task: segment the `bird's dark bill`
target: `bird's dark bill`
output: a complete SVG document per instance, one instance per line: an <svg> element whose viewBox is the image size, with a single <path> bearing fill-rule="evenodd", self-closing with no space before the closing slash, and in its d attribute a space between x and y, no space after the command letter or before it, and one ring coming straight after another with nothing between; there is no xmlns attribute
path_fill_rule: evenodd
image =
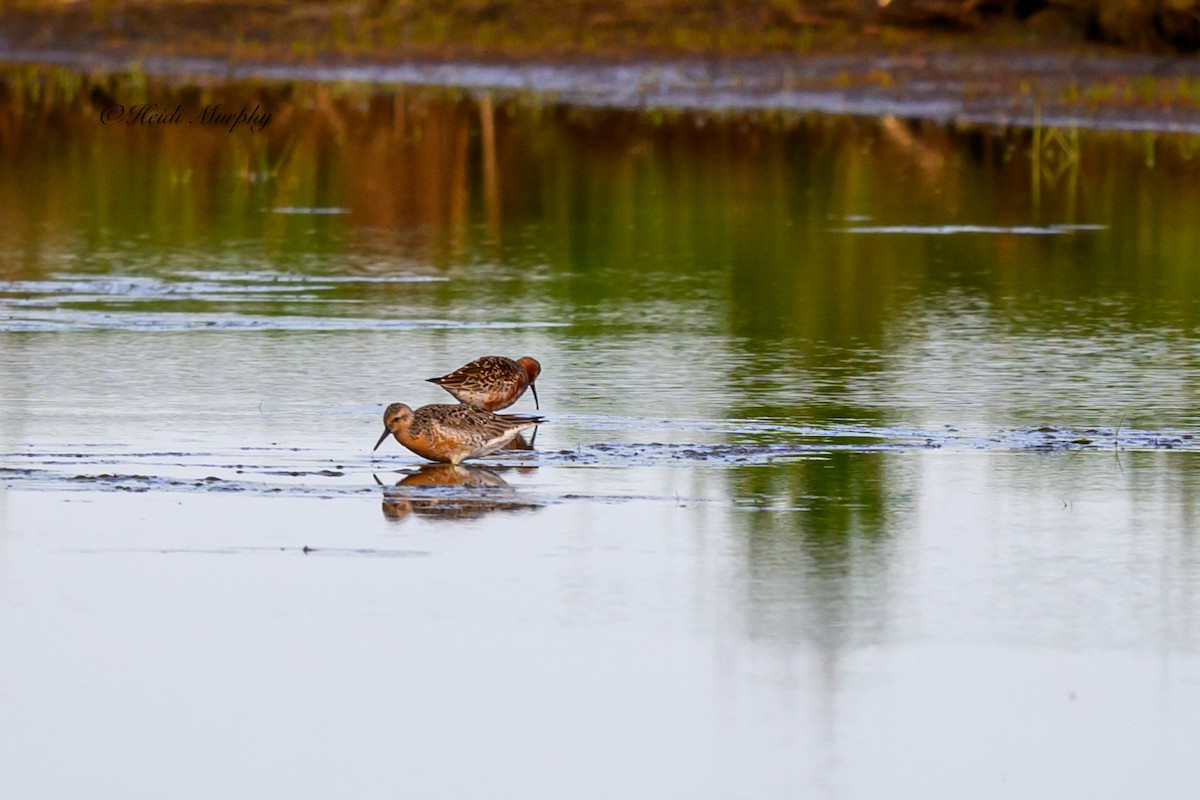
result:
<svg viewBox="0 0 1200 800"><path fill-rule="evenodd" d="M378 449L378 448L391 433L392 432L388 429L386 427L383 433L377 443L373 449L373 451Z"/></svg>
<svg viewBox="0 0 1200 800"><path fill-rule="evenodd" d="M538 400L535 384L530 383L530 389L532 393L535 400L535 408L540 410L540 406Z"/></svg>

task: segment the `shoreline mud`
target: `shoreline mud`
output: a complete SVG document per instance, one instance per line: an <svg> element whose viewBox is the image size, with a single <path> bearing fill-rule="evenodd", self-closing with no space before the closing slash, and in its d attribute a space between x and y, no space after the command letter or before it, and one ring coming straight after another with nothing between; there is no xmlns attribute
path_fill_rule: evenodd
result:
<svg viewBox="0 0 1200 800"><path fill-rule="evenodd" d="M0 50L0 67L65 67L95 76L134 73L176 84L234 81L305 82L453 89L475 95L545 104L653 112L694 112L743 115L775 114L834 114L915 119L939 123L1024 128L1049 127L1200 134L1200 59L1146 55L1069 55L1002 51L972 54L941 52L892 56L883 54L721 58L680 57L668 59L501 62L428 60L385 63L280 63L155 55L134 59L97 51L29 50Z"/></svg>
<svg viewBox="0 0 1200 800"><path fill-rule="evenodd" d="M746 4L666 0L547 3L542 0L449 0L436 6L406 2L292 4L266 0L245 4L184 0L51 4L30 0L0 9L0 66L58 66L78 70L99 84L110 74L143 75L174 84L239 80L443 88L480 96L602 109L754 115L839 114L1019 128L1058 127L1121 131L1200 133L1200 56L1200 22L1161 3L956 2L951 0L896 0L865 4L824 0Z"/></svg>

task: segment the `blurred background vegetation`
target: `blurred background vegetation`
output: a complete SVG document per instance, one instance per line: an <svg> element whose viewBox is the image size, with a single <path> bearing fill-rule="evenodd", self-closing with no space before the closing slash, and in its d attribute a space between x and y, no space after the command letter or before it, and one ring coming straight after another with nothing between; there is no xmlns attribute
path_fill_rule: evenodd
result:
<svg viewBox="0 0 1200 800"><path fill-rule="evenodd" d="M436 4L414 0L368 0L296 3L266 0L245 4L213 0L102 0L90 3L66 3L55 0L0 0L0 50L135 48L137 52L302 60L326 58L512 58L588 56L611 58L695 54L746 55L852 52L869 43L889 50L928 46L931 37L943 46L1014 45L1067 49L1106 46L1149 52L1194 52L1200 48L1200 0L758 0L445 0Z"/></svg>
<svg viewBox="0 0 1200 800"><path fill-rule="evenodd" d="M314 252L361 252L367 260L398 251L441 272L480 262L510 265L521 275L540 275L550 265L571 277L562 283L500 282L471 292L562 291L576 318L650 297L653 275L715 278L730 285L733 330L748 341L878 341L891 305L952 288L981 292L996 309L1018 296L1057 323L1059 306L1129 292L1103 319L1121 317L1190 329L1198 323L1195 256L1199 252L1200 142L1195 136L1147 132L1074 132L809 114L650 113L541 104L534 98L491 99L445 89L269 82L176 85L137 74L91 77L63 68L27 67L0 75L0 208L0 236L10 257L0 268L0 279L40 280L64 266L53 254L105 252L135 241L153 258L181 250L214 257L222 242L256 242L273 261L302 261ZM273 122L259 133L211 126L99 125L96 118L108 92L131 104L183 105L192 116L209 103L269 108ZM1112 229L1060 236L850 236L842 228L897 223L912 225L985 224L1002 226L1099 223ZM274 208L335 208L345 213L315 217L270 213ZM494 307L537 298L503 295ZM87 256L100 272L111 267L103 258ZM454 291L454 283L436 283L429 291ZM346 288L385 292L387 285Z"/></svg>

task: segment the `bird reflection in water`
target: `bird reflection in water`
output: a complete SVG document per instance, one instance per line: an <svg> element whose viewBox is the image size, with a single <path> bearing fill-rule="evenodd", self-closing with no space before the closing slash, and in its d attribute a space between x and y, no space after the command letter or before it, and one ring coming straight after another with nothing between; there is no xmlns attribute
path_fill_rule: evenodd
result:
<svg viewBox="0 0 1200 800"><path fill-rule="evenodd" d="M531 510L541 507L536 503L520 499L514 489L493 469L446 464L429 464L406 476L393 487L386 487L376 475L375 480L384 490L382 509L386 517L399 521L413 515L441 519L475 519L494 512Z"/></svg>
<svg viewBox="0 0 1200 800"><path fill-rule="evenodd" d="M513 450L530 451L534 450L534 444L537 435L538 427L534 427L530 438L526 439L524 433L519 433L502 448L502 450Z"/></svg>

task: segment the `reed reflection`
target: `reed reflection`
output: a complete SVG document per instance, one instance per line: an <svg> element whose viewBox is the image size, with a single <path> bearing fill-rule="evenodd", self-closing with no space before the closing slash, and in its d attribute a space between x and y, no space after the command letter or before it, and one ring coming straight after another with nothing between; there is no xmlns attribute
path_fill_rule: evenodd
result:
<svg viewBox="0 0 1200 800"><path fill-rule="evenodd" d="M744 611L748 637L764 641L814 642L831 658L860 634L884 626L889 599L889 579L892 566L891 543L908 507L892 498L906 494L892 461L882 454L833 451L820 458L733 469L728 472L729 493L754 509L746 512Z"/></svg>
<svg viewBox="0 0 1200 800"><path fill-rule="evenodd" d="M1079 135L1069 182L1030 186L1030 132L951 128L901 120L647 113L558 107L535 99L468 98L441 91L288 82L178 86L133 74L99 79L59 68L0 69L0 202L0 236L19 257L0 261L5 278L36 278L60 268L65 253L80 267L106 272L127 261L112 249L135 243L156 260L167 246L186 264L189 253L209 257L236 243L256 243L239 268L288 260L307 271L324 256L359 255L382 270L399 256L443 269L489 261L521 275L552 273L554 282L500 281L470 287L473 303L500 306L535 299L565 308L580 334L611 332L611 317L701 325L683 312L644 313L656 301L684 307L712 300L725 311L706 324L768 351L779 341L887 347L897 318L939 294L963 290L1017 319L1012 305L1045 299L1035 318L1053 331L1077 330L1079 321L1061 301L1120 296L1119 313L1152 325L1166 318L1191 331L1200 317L1200 306L1188 302L1200 234L1193 222L1200 200L1195 137L1157 137L1148 163L1144 136ZM188 125L154 127L99 124L97 97L197 110L212 104L261 106L273 114L271 125L257 132ZM1024 224L1101 223L1114 229L1060 236L879 236L851 232L870 225ZM1154 276L1131 285L1131 263L1153 265ZM278 215L279 208L342 210L332 215ZM449 286L436 299L451 305L462 298ZM345 289L363 295L385 291L377 286Z"/></svg>
<svg viewBox="0 0 1200 800"><path fill-rule="evenodd" d="M895 495L905 496L907 479L896 470L899 465L883 454L835 451L818 458L733 468L726 472L729 494L749 509L741 514L742 567L735 625L752 649L785 654L789 664L796 652L812 652L816 659L815 675L805 675L825 736L822 744L832 753L837 738L835 731L845 681L845 662L856 647L885 640L899 589L893 590L900 561L894 543L908 526L909 504Z"/></svg>
<svg viewBox="0 0 1200 800"><path fill-rule="evenodd" d="M383 489L382 509L384 516L391 520L402 521L413 515L439 520L467 520L476 519L498 512L528 511L540 508L539 504L521 498L495 469L473 466L442 464L429 464L404 477L392 487L388 487L375 475L375 480Z"/></svg>

